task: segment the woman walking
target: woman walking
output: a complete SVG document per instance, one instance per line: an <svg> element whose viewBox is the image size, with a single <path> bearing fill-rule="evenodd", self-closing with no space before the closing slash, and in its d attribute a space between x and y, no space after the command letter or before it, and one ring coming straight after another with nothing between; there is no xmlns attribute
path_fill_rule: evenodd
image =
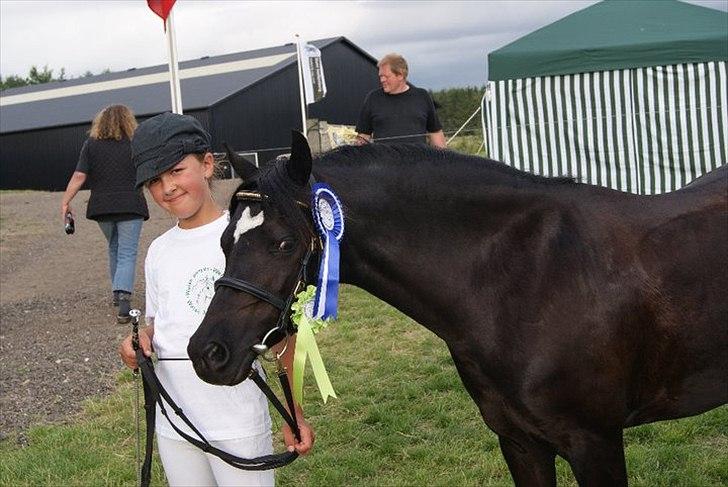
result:
<svg viewBox="0 0 728 487"><path fill-rule="evenodd" d="M61 212L64 219L69 212L74 215L70 203L81 188L86 182L91 192L85 217L97 221L108 243L109 266L113 304L118 306L117 321L124 324L130 321L131 296L133 291L138 243L143 221L149 218L147 205L141 190L135 188L135 169L131 160L131 147L130 142L137 125L136 119L130 109L123 105L112 105L99 112L94 119L89 136L82 148L77 166L69 182L62 199Z"/></svg>

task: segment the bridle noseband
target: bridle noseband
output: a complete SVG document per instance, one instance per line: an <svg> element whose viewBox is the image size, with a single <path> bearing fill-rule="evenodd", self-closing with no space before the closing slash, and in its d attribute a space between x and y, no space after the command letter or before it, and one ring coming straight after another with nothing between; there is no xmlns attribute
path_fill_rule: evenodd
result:
<svg viewBox="0 0 728 487"><path fill-rule="evenodd" d="M294 287L285 300L247 281L229 276L224 276L218 279L214 285L216 290L220 287L227 287L244 292L272 305L280 311L279 315L275 326L266 333L261 340L261 342L253 346L253 350L259 355L264 355L269 348L266 341L269 337L277 332L284 334L286 337L296 332L290 319L290 313L291 307L296 296L306 285L305 277L307 273L308 265L314 250L313 239L301 261L301 264Z"/></svg>

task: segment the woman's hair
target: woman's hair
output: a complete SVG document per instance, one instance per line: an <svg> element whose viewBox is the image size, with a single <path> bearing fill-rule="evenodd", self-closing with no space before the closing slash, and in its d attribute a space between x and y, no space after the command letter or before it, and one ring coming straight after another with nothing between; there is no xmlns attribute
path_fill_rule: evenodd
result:
<svg viewBox="0 0 728 487"><path fill-rule="evenodd" d="M90 137L96 139L111 139L120 140L123 138L131 139L138 124L132 111L127 107L123 105L111 105L100 111L94 118L90 131Z"/></svg>
<svg viewBox="0 0 728 487"><path fill-rule="evenodd" d="M395 53L390 53L385 56L378 62L377 66L381 67L388 64L392 72L396 75L402 75L406 79L408 75L408 65L404 57L399 54Z"/></svg>

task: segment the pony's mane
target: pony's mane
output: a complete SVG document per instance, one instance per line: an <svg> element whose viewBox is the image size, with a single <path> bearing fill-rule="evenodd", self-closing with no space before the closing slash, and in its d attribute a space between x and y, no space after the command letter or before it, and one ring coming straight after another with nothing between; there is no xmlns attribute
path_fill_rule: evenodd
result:
<svg viewBox="0 0 728 487"><path fill-rule="evenodd" d="M521 183L529 183L535 185L562 185L576 182L572 177L545 177L522 171L501 162L476 156L467 155L448 150L439 150L423 145L409 144L387 145L374 143L361 146L342 146L320 155L315 159L323 164L335 166L408 166L410 169L414 161L418 164L418 174L426 173L427 166L441 166L446 163L454 170L459 170L470 167L481 170L486 169L495 180L517 180Z"/></svg>
<svg viewBox="0 0 728 487"><path fill-rule="evenodd" d="M423 182L431 183L431 177L428 172L429 168L447 169L448 173L456 177L460 174L467 179L477 174L485 183L540 187L554 185L573 184L575 179L567 177L548 178L518 170L498 161L467 155L452 151L434 149L424 145L406 144L395 145L370 144L363 146L343 146L317 156L314 160L314 168L318 165L330 167L357 168L391 168L396 171L407 171L412 178L423 177ZM308 201L309 196L288 177L285 165L288 158L280 157L262 167L256 177L241 184L236 191L243 190L256 190L268 196L263 201L264 210L274 208L291 224L302 237L313 232L296 201ZM230 215L234 214L237 204L234 195L230 203ZM417 171L411 171L414 161L417 165Z"/></svg>

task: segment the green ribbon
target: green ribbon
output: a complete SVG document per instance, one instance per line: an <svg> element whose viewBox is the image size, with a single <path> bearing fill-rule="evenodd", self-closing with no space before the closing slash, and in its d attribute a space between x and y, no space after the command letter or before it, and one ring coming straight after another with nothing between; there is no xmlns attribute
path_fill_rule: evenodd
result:
<svg viewBox="0 0 728 487"><path fill-rule="evenodd" d="M302 403L303 389L303 380L306 362L310 361L315 380L325 404L329 396L337 398L322 360L314 335L327 326L329 321L312 319L310 311L313 307L313 301L316 290L315 286L309 285L306 289L297 295L296 301L292 306L292 320L298 327L293 366L293 392L294 398L298 403Z"/></svg>

